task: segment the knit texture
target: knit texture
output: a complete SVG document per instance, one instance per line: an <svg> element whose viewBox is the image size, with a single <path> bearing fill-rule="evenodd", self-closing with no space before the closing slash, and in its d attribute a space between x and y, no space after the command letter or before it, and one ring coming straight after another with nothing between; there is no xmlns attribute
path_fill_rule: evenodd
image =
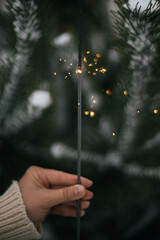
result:
<svg viewBox="0 0 160 240"><path fill-rule="evenodd" d="M8 189L0 198L0 240L29 240L38 239L42 236L41 235L37 230L34 225L30 220L27 215L25 207L19 187L18 182L14 181L13 182L12 184Z"/></svg>

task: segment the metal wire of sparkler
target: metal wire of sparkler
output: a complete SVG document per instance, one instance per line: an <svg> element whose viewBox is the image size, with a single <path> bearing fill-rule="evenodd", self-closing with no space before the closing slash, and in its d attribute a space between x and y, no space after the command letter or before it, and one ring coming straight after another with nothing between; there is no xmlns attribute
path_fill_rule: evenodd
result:
<svg viewBox="0 0 160 240"><path fill-rule="evenodd" d="M78 19L79 25L79 40L78 59L78 123L77 142L78 153L77 158L77 183L80 184L81 184L80 175L81 177L81 128L82 110L82 71L82 63L81 65L82 59L82 0L78 0L79 8L79 15ZM80 240L80 218L81 202L79 199L77 203L78 204L77 209L77 240Z"/></svg>

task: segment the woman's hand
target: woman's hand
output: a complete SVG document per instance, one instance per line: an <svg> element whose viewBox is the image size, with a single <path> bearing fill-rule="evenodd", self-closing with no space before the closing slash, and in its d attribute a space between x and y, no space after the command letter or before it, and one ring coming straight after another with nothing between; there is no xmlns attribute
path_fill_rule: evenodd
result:
<svg viewBox="0 0 160 240"><path fill-rule="evenodd" d="M89 207L90 203L89 200L93 197L93 193L86 189L92 186L92 181L85 178L81 177L81 185L76 184L77 182L77 175L69 174L61 171L39 168L41 167L31 166L26 172L22 178L20 179L19 184L22 195L28 216L37 228L40 223L44 220L47 215L51 213L64 216L68 216L77 217L77 203L75 200L81 199L81 216L85 215L85 210Z"/></svg>

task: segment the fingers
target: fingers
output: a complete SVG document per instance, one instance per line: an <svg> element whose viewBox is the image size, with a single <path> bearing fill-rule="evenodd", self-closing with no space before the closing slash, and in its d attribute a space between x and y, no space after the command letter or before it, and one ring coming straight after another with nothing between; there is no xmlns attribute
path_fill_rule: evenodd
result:
<svg viewBox="0 0 160 240"><path fill-rule="evenodd" d="M45 169L45 173L47 180L48 180L49 184L56 185L66 185L64 186L71 185L75 185L77 182L77 176L72 174L67 173L60 171L48 169ZM81 178L81 183L84 187L88 188L92 186L93 182L90 180L86 178L82 177Z"/></svg>
<svg viewBox="0 0 160 240"><path fill-rule="evenodd" d="M86 209L90 206L90 202L89 201L81 200L81 208L82 210ZM69 202L63 203L64 206L69 206L77 208L77 201L73 201Z"/></svg>
<svg viewBox="0 0 160 240"><path fill-rule="evenodd" d="M93 192L92 192L88 190L87 190L85 195L84 195L82 199L84 200L88 200L92 199L94 195Z"/></svg>
<svg viewBox="0 0 160 240"><path fill-rule="evenodd" d="M55 214L56 215L71 217L77 217L77 209L74 207L62 205L58 205L58 206L53 207L51 211L51 213ZM85 215L85 211L83 210L81 210L80 215L81 217Z"/></svg>
<svg viewBox="0 0 160 240"><path fill-rule="evenodd" d="M73 185L68 187L57 189L53 189L45 190L46 194L46 198L48 199L48 203L50 208L56 205L66 202L68 202L80 199L84 197L85 195L88 196L87 192L84 186L80 185Z"/></svg>

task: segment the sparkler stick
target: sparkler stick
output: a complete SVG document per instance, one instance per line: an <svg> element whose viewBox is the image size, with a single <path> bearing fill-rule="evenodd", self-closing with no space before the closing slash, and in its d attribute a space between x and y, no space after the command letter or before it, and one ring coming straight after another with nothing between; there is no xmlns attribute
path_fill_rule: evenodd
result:
<svg viewBox="0 0 160 240"><path fill-rule="evenodd" d="M78 61L78 71L77 69L78 77L78 123L77 144L78 149L77 162L77 183L80 184L81 182L80 178L81 174L81 128L82 110L82 86L81 88L82 80L82 68L81 64L82 60L82 0L78 0L79 8L79 42ZM81 202L82 201L78 200L77 213L77 240L80 240L80 218Z"/></svg>

